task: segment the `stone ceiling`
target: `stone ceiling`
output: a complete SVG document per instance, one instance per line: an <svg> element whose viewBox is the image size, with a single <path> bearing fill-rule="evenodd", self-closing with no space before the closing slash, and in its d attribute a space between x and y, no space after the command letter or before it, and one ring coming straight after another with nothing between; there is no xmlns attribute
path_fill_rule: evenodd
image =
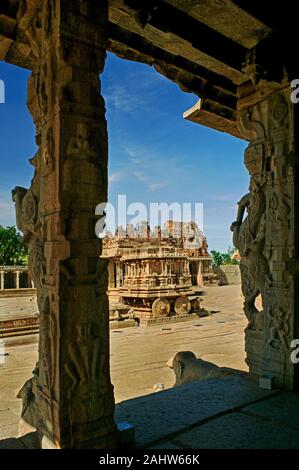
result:
<svg viewBox="0 0 299 470"><path fill-rule="evenodd" d="M292 34L295 34L295 20L290 13L293 2L289 1L270 3L264 0L152 0L109 0L109 38L108 49L120 57L149 64L155 67L157 71L175 82L185 91L192 92L201 98L201 103L185 115L186 118L231 134L239 137L236 121L237 102L251 93L254 86L257 90L261 81L278 84L288 81L297 72L290 68L286 71L286 64L291 61ZM34 60L26 31L39 6L41 0L0 0L0 59L29 69L33 68Z"/></svg>

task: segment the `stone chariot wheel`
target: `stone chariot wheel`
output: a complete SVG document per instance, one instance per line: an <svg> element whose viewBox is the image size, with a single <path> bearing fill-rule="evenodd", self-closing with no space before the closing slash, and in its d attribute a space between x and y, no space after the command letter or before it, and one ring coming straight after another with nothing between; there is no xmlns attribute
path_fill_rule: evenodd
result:
<svg viewBox="0 0 299 470"><path fill-rule="evenodd" d="M169 315L170 313L170 309L171 309L169 301L165 298L158 298L153 302L152 307L152 312L155 317L159 317L163 316L164 317Z"/></svg>
<svg viewBox="0 0 299 470"><path fill-rule="evenodd" d="M190 313L191 309L191 303L188 298L188 297L183 296L179 296L175 301L174 306L175 313L178 315L186 315Z"/></svg>

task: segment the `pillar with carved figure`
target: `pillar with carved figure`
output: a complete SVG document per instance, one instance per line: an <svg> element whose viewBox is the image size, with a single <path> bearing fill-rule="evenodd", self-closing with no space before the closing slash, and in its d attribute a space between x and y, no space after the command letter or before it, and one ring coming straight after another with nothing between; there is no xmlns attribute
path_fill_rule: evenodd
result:
<svg viewBox="0 0 299 470"><path fill-rule="evenodd" d="M248 106L250 100L246 97L247 106L239 104L239 128L244 138L249 141L244 160L250 176L249 192L241 198L236 221L232 225L234 243L241 255L240 263L244 301L244 310L248 320L246 331L246 342L247 362L251 373L255 378L266 377L276 386L292 390L298 388L298 367L292 360L292 340L299 337L299 327L298 281L298 250L299 246L298 227L299 214L298 193L298 139L299 135L298 118L298 111L291 101L290 86L279 89L260 101L254 102ZM262 307L258 307L257 299L260 294Z"/></svg>
<svg viewBox="0 0 299 470"><path fill-rule="evenodd" d="M17 221L29 246L29 260L30 274L37 291L40 322L39 361L31 379L24 386L18 394L23 400L22 418L44 435L44 442L60 448L112 448L116 446L117 431L113 419L114 407L113 388L110 381L109 366L109 342L107 285L108 281L106 260L99 258L102 247L95 234L95 209L98 204L107 201L107 135L104 102L101 96L99 76L103 69L106 53L108 14L108 1L44 0L41 9L24 11L22 16L35 15L28 22L27 38L35 55L36 64L28 83L28 106L36 126L38 151L31 161L36 171L30 189L16 188L12 195L16 203Z"/></svg>

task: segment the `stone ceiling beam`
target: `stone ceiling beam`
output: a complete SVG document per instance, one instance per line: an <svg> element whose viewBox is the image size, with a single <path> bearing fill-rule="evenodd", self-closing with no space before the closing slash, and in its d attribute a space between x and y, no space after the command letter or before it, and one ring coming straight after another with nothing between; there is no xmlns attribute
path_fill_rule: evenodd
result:
<svg viewBox="0 0 299 470"><path fill-rule="evenodd" d="M154 46L142 38L135 34L130 34L110 23L109 34L110 40L108 46L109 50L120 57L148 64L155 67L158 72L175 82L185 91L192 92L199 96L208 98L222 105L227 111L231 115L235 112L237 99L236 96L236 88L231 82L216 74L211 74L201 67L181 57L175 56L166 52L161 49ZM213 84L218 83L217 87Z"/></svg>
<svg viewBox="0 0 299 470"><path fill-rule="evenodd" d="M170 33L185 40L203 52L236 70L242 71L242 65L247 49L237 43L186 14L184 12L161 0L154 0L150 2L144 2L150 6L140 9L140 0L124 0L124 3L130 7L135 9L140 22L144 21L144 26L148 24L165 33Z"/></svg>
<svg viewBox="0 0 299 470"><path fill-rule="evenodd" d="M271 27L266 26L263 22L256 18L246 11L241 9L239 6L230 0L179 0L165 0L165 2L180 10L214 30L231 39L237 43L249 49L255 47L260 40L272 33ZM250 0L250 4L255 3ZM260 33L257 35L257 30Z"/></svg>
<svg viewBox="0 0 299 470"><path fill-rule="evenodd" d="M203 80L210 81L216 88L236 96L236 85L230 80L223 76L213 72L182 56L172 54L157 46L138 34L130 32L110 22L109 26L110 49L113 53L113 43L118 43L122 47L127 48L138 53L148 56L148 60L153 63L157 60L161 60L172 66L176 66L181 69L186 71L192 73Z"/></svg>
<svg viewBox="0 0 299 470"><path fill-rule="evenodd" d="M194 122L194 123L203 125L222 132L228 133L235 137L242 138L239 131L237 124L236 112L229 118L224 114L222 106L208 99L203 99L205 100L200 100L191 108L184 112L183 117L187 120Z"/></svg>
<svg viewBox="0 0 299 470"><path fill-rule="evenodd" d="M297 65L292 56L294 51L289 45L290 39L295 33L294 22L296 17L289 19L290 0L286 0L287 6L284 12L275 5L267 6L256 0L146 0L142 2L135 0L109 0L109 40L108 49L120 57L131 60L143 62L155 67L162 74L179 85L182 90L194 93L201 98L200 111L208 125L217 129L221 120L221 130L233 126L233 135L236 135L235 128L237 100L237 86L246 84L250 78L256 89L256 93L269 84L276 88L298 76ZM17 0L0 0L0 59L28 69L33 69L35 61L33 51L35 45L28 40L28 35L33 19L43 3L39 0L28 0L24 3ZM284 34L281 31L292 28ZM198 122L198 108L195 122ZM214 114L215 123L211 122Z"/></svg>
<svg viewBox="0 0 299 470"><path fill-rule="evenodd" d="M297 18L295 14L293 16L291 13L294 6L294 0L284 0L283 4L280 2L271 2L271 6L269 6L269 2L258 0L230 0L233 4L245 12L249 13L253 17L272 29L277 32L282 30L291 32L292 28L291 25L293 25L297 22Z"/></svg>
<svg viewBox="0 0 299 470"><path fill-rule="evenodd" d="M17 0L4 0L0 7L0 60L4 60L9 63L31 70L34 68L35 61L31 46L28 39L28 30L29 32L31 22L41 5L40 0L27 0L27 2L22 4Z"/></svg>
<svg viewBox="0 0 299 470"><path fill-rule="evenodd" d="M248 49L231 40L181 11L162 1L152 1L143 3L141 9L138 0L110 0L109 7L109 20L132 33L137 33L157 46L175 55L180 55L214 72L227 77L235 83L240 84L247 80L241 68Z"/></svg>

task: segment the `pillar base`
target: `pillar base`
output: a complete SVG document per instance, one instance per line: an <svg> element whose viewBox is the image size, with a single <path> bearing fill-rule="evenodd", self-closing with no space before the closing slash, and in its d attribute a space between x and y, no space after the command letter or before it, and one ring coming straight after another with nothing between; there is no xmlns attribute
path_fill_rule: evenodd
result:
<svg viewBox="0 0 299 470"><path fill-rule="evenodd" d="M53 449L55 450L60 449L60 447L49 439L48 437L44 436L42 438L41 444L41 448L49 450L49 449Z"/></svg>
<svg viewBox="0 0 299 470"><path fill-rule="evenodd" d="M37 429L36 428L32 426L23 419L21 418L20 422L19 420L18 431L18 436L16 437L20 438L26 435L37 431Z"/></svg>

